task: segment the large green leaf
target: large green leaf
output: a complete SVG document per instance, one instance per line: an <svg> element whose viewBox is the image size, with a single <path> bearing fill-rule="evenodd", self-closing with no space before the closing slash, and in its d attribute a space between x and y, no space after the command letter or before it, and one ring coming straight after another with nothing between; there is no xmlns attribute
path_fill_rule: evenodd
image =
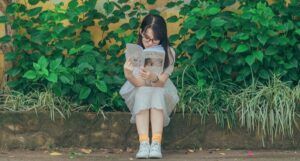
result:
<svg viewBox="0 0 300 161"><path fill-rule="evenodd" d="M245 33L239 33L237 34L231 39L236 40L248 40L249 39L249 35Z"/></svg>
<svg viewBox="0 0 300 161"><path fill-rule="evenodd" d="M29 4L32 5L36 5L40 0L28 0Z"/></svg>
<svg viewBox="0 0 300 161"><path fill-rule="evenodd" d="M176 18L178 17L174 15L174 16L169 17L167 20L167 22L172 23L176 22L180 19Z"/></svg>
<svg viewBox="0 0 300 161"><path fill-rule="evenodd" d="M228 22L220 17L216 17L212 19L211 22L211 26L214 27L220 27L227 23Z"/></svg>
<svg viewBox="0 0 300 161"><path fill-rule="evenodd" d="M263 69L259 71L259 77L267 80L268 79L270 78L269 72L267 70Z"/></svg>
<svg viewBox="0 0 300 161"><path fill-rule="evenodd" d="M96 87L102 92L103 92L107 93L108 91L106 83L103 81L99 81L98 79L95 83Z"/></svg>
<svg viewBox="0 0 300 161"><path fill-rule="evenodd" d="M67 84L73 85L74 79L72 75L70 74L63 74L59 76L59 79L62 83Z"/></svg>
<svg viewBox="0 0 300 161"><path fill-rule="evenodd" d="M296 34L300 35L300 29L298 29L296 30L295 31Z"/></svg>
<svg viewBox="0 0 300 161"><path fill-rule="evenodd" d="M78 74L79 74L85 70L87 69L88 70L93 70L94 69L93 66L92 67L89 63L85 62L81 62L78 66L77 68L78 70Z"/></svg>
<svg viewBox="0 0 300 161"><path fill-rule="evenodd" d="M129 20L129 24L132 29L136 28L137 26L138 28L139 22L137 18L132 18Z"/></svg>
<svg viewBox="0 0 300 161"><path fill-rule="evenodd" d="M36 78L37 76L36 72L32 70L30 70L26 72L23 76L25 78L32 80Z"/></svg>
<svg viewBox="0 0 300 161"><path fill-rule="evenodd" d="M33 63L33 66L36 71L40 71L42 67L37 63Z"/></svg>
<svg viewBox="0 0 300 161"><path fill-rule="evenodd" d="M88 52L93 50L94 46L92 45L84 44L86 45L82 45L80 48L80 51Z"/></svg>
<svg viewBox="0 0 300 161"><path fill-rule="evenodd" d="M155 4L156 0L147 0L147 3L152 5Z"/></svg>
<svg viewBox="0 0 300 161"><path fill-rule="evenodd" d="M188 18L184 21L183 26L188 29L190 28L194 28L192 27L196 26L197 22L197 19L194 17L190 17Z"/></svg>
<svg viewBox="0 0 300 161"><path fill-rule="evenodd" d="M28 10L27 15L28 13L28 16L32 17L37 15L42 11L42 7L38 7Z"/></svg>
<svg viewBox="0 0 300 161"><path fill-rule="evenodd" d="M56 73L50 73L48 77L46 77L47 80L53 83L56 83L58 79L58 77Z"/></svg>
<svg viewBox="0 0 300 161"><path fill-rule="evenodd" d="M189 12L193 15L198 16L196 15L201 15L203 12L200 8L196 7L197 8L193 8L191 11L187 11Z"/></svg>
<svg viewBox="0 0 300 161"><path fill-rule="evenodd" d="M83 100L81 99L86 99L90 94L91 93L91 89L89 87L85 86L83 86L80 91L79 98L79 99Z"/></svg>
<svg viewBox="0 0 300 161"><path fill-rule="evenodd" d="M4 57L5 55L5 60L8 61L12 61L16 59L18 55L18 53L14 52L9 52L5 53Z"/></svg>
<svg viewBox="0 0 300 161"><path fill-rule="evenodd" d="M224 1L223 2L223 6L229 6L233 5L236 1L237 0L226 0Z"/></svg>
<svg viewBox="0 0 300 161"><path fill-rule="evenodd" d="M218 46L216 40L210 39L212 40L210 40L206 43L212 48L217 48Z"/></svg>
<svg viewBox="0 0 300 161"><path fill-rule="evenodd" d="M47 67L49 63L47 58L45 56L41 56L38 61L38 65L39 63L40 67L45 68Z"/></svg>
<svg viewBox="0 0 300 161"><path fill-rule="evenodd" d="M160 15L160 11L159 11L156 9L152 9L148 12L151 14L156 15Z"/></svg>
<svg viewBox="0 0 300 161"><path fill-rule="evenodd" d="M14 80L16 81L11 81L7 82L7 86L11 88L15 88L21 84L23 82L19 80Z"/></svg>
<svg viewBox="0 0 300 161"><path fill-rule="evenodd" d="M62 58L60 58L62 57L58 58L50 62L50 69L53 71L57 69L61 63L62 62Z"/></svg>
<svg viewBox="0 0 300 161"><path fill-rule="evenodd" d="M111 2L105 2L104 4L104 8L107 14L109 14L113 12L114 8L114 4Z"/></svg>
<svg viewBox="0 0 300 161"><path fill-rule="evenodd" d="M26 10L26 6L22 4L18 3L10 3L6 8L5 13L10 14L21 12L27 11Z"/></svg>
<svg viewBox="0 0 300 161"><path fill-rule="evenodd" d="M22 72L22 69L18 67L14 67L12 68L11 68L6 72L9 76L14 77L18 75Z"/></svg>
<svg viewBox="0 0 300 161"><path fill-rule="evenodd" d="M227 53L232 47L231 48L231 43L229 41L225 40L224 39L221 43L221 47L223 50L223 51Z"/></svg>
<svg viewBox="0 0 300 161"><path fill-rule="evenodd" d="M269 38L269 37L265 35L259 35L261 34L257 35L257 38L262 45L265 45L267 41Z"/></svg>
<svg viewBox="0 0 300 161"><path fill-rule="evenodd" d="M275 46L270 46L266 49L265 54L268 55L274 55L278 53L279 51L277 47Z"/></svg>
<svg viewBox="0 0 300 161"><path fill-rule="evenodd" d="M207 15L215 15L219 13L220 12L220 8L218 7L211 7L207 9Z"/></svg>
<svg viewBox="0 0 300 161"><path fill-rule="evenodd" d="M169 38L170 42L172 43L178 40L180 37L178 34L173 34L175 35L171 35Z"/></svg>
<svg viewBox="0 0 300 161"><path fill-rule="evenodd" d="M75 9L78 5L78 1L76 0L71 0L68 4L68 8L73 9Z"/></svg>
<svg viewBox="0 0 300 161"><path fill-rule="evenodd" d="M255 61L255 56L253 55L248 55L245 59L245 60L247 63L247 64L251 66Z"/></svg>
<svg viewBox="0 0 300 161"><path fill-rule="evenodd" d="M166 5L167 8L174 8L172 7L176 6L176 2L168 2Z"/></svg>
<svg viewBox="0 0 300 161"><path fill-rule="evenodd" d="M7 43L11 41L11 36L7 35L4 36L0 38L0 43Z"/></svg>
<svg viewBox="0 0 300 161"><path fill-rule="evenodd" d="M206 84L206 80L204 79L199 79L197 83L197 87L200 88L201 88Z"/></svg>
<svg viewBox="0 0 300 161"><path fill-rule="evenodd" d="M235 52L236 53L240 53L245 52L249 50L249 48L246 44L242 44L238 46Z"/></svg>
<svg viewBox="0 0 300 161"><path fill-rule="evenodd" d="M8 20L6 16L0 16L0 23L4 23L8 22Z"/></svg>
<svg viewBox="0 0 300 161"><path fill-rule="evenodd" d="M224 68L224 72L229 75L230 75L232 71L232 67L228 65L227 64Z"/></svg>
<svg viewBox="0 0 300 161"><path fill-rule="evenodd" d="M263 58L264 56L262 51L255 51L251 54L254 55L256 59L258 59L261 63L263 60Z"/></svg>
<svg viewBox="0 0 300 161"><path fill-rule="evenodd" d="M197 31L196 34L197 39L202 40L205 36L207 32L206 29L201 29Z"/></svg>

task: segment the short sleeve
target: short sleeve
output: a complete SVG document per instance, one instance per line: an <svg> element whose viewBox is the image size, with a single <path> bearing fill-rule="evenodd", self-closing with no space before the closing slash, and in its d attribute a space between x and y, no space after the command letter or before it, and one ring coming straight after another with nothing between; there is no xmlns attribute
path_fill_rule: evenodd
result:
<svg viewBox="0 0 300 161"><path fill-rule="evenodd" d="M173 48L170 48L170 52L168 53L169 55L169 60L170 64L169 65L164 71L164 73L168 74L170 76L172 73L174 69L175 59L176 57L175 52Z"/></svg>

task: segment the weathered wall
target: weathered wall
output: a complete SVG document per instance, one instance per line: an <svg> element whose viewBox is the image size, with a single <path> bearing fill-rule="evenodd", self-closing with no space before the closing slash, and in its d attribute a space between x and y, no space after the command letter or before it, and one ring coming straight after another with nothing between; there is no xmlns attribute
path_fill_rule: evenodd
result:
<svg viewBox="0 0 300 161"><path fill-rule="evenodd" d="M105 148L136 148L138 145L138 137L135 124L129 124L130 113L106 113L106 119L93 113L73 113L71 117L66 120L59 118L54 122L49 119L49 114L45 113L37 113L32 112L26 113L11 113L0 113L0 148L9 149L19 148L34 149L44 149L56 147L82 147ZM259 149L263 148L261 140L257 137L244 129L237 128L230 132L217 126L213 118L208 120L206 124L201 124L200 118L196 115L192 115L186 114L184 118L181 114L176 114L171 117L171 124L164 129L163 140L163 149L197 148L201 147L205 149L210 148L252 149ZM300 130L294 130L294 138L288 138L275 140L273 145L268 139L265 143L267 149L291 149L300 148Z"/></svg>

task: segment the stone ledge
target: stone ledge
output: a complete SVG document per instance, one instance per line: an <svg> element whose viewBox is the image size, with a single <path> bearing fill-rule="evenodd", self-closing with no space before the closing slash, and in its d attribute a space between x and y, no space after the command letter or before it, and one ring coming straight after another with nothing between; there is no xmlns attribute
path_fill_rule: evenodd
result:
<svg viewBox="0 0 300 161"><path fill-rule="evenodd" d="M56 121L51 121L48 113L20 112L2 112L0 115L0 148L11 149L17 148L36 149L46 149L56 147L81 147L104 148L119 148L126 149L127 147L136 148L138 144L138 138L135 124L129 124L130 114L121 112L106 113L107 120L100 115L98 116L94 113L73 113L71 117L65 120L63 118L57 117ZM201 124L201 120L197 115L185 114L184 118L182 114L173 114L170 125L164 129L163 142L163 149L170 149L197 148L199 147L206 148L220 148L243 149L300 149L300 130L294 129L294 138L277 139L272 143L268 140L265 141L265 147L263 147L261 140L252 133L248 133L246 129L236 128L231 131L223 129L216 125L214 119L208 119L205 124ZM300 122L299 118L296 122Z"/></svg>

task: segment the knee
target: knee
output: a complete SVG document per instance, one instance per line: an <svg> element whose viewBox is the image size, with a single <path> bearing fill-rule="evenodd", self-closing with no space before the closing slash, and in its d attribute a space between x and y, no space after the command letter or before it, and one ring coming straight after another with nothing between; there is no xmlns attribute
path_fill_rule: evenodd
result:
<svg viewBox="0 0 300 161"><path fill-rule="evenodd" d="M151 111L150 112L154 114L155 113L160 113L164 112L160 109L157 109L153 108L149 110Z"/></svg>
<svg viewBox="0 0 300 161"><path fill-rule="evenodd" d="M149 114L149 109L144 109L146 110L142 110L137 113L137 115L142 115Z"/></svg>

